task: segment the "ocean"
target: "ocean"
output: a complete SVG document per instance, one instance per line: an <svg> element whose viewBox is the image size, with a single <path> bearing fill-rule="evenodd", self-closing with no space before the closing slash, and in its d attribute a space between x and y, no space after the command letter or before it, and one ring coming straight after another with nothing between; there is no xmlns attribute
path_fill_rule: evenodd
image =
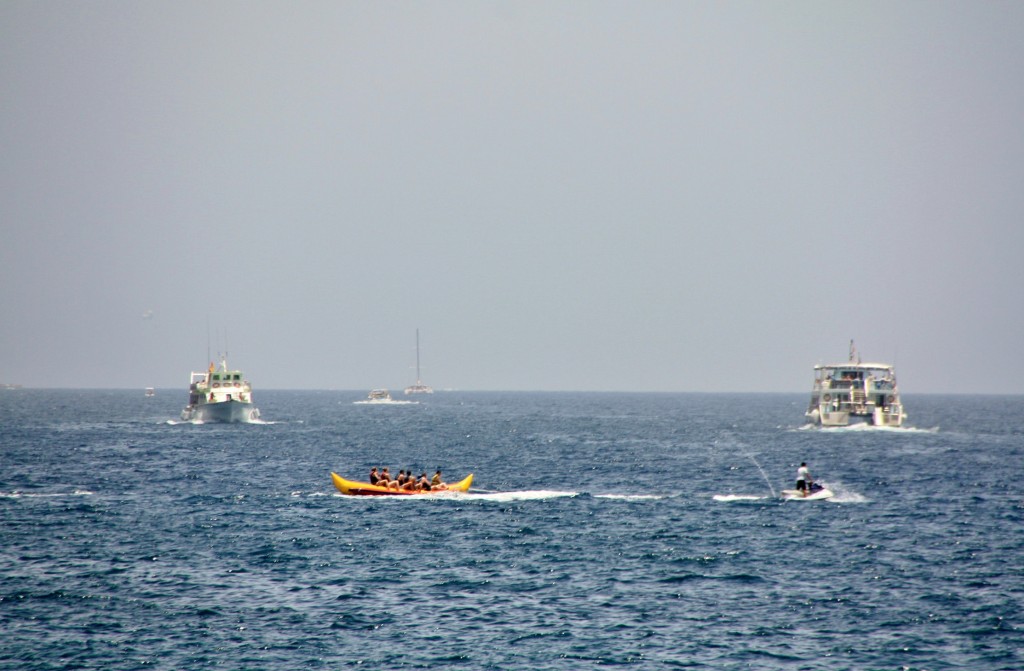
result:
<svg viewBox="0 0 1024 671"><path fill-rule="evenodd" d="M910 427L890 430L805 429L806 394L436 393L413 405L358 405L366 391L255 391L263 422L249 425L194 425L177 421L188 394L163 388L147 399L141 390L22 390L0 391L0 669L379 669L554 670L623 667L639 669L1024 670L1024 396L904 395ZM343 497L331 486L330 471L362 481L372 466L443 472L450 481L476 474L470 494L435 497ZM826 502L781 501L801 460L837 494Z"/></svg>

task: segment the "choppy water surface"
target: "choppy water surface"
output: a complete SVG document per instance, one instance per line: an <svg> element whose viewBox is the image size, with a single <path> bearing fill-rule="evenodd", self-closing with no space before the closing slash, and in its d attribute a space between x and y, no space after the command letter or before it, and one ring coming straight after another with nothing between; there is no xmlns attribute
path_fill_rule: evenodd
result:
<svg viewBox="0 0 1024 671"><path fill-rule="evenodd" d="M803 430L803 395L437 393L412 406L358 405L365 392L263 392L257 396L265 422L253 425L194 425L175 422L185 394L162 390L148 399L139 391L17 390L0 395L0 669L350 668L583 669L606 667L717 669L1022 669L1024 642L1024 397L906 397L912 428L900 430ZM373 465L477 475L471 494L429 498L343 498L331 487L330 470L361 479ZM829 502L781 502L775 495L790 482L801 459L838 494Z"/></svg>

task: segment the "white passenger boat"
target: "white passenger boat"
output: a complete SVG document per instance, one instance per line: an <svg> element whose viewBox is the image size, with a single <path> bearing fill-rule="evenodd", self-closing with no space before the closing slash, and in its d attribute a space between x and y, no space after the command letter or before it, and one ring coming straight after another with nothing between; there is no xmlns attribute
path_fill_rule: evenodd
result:
<svg viewBox="0 0 1024 671"><path fill-rule="evenodd" d="M367 405L406 405L417 404L417 401L401 400L394 400L387 389L375 389L370 391L366 399L355 401L354 404Z"/></svg>
<svg viewBox="0 0 1024 671"><path fill-rule="evenodd" d="M851 339L848 362L844 363L815 366L815 377L809 407L805 415L810 423L825 427L841 427L856 424L864 424L881 427L901 427L907 416L901 401L893 365L881 363L862 363Z"/></svg>
<svg viewBox="0 0 1024 671"><path fill-rule="evenodd" d="M393 399L388 390L383 388L371 390L365 399L354 401L355 404L374 405L399 404L409 404L416 403L413 401L397 400Z"/></svg>
<svg viewBox="0 0 1024 671"><path fill-rule="evenodd" d="M189 402L182 412L181 416L184 421L205 422L245 423L257 420L260 415L259 411L253 404L251 385L240 370L228 370L225 356L222 360L221 369L217 370L212 362L206 372L191 372L189 391Z"/></svg>

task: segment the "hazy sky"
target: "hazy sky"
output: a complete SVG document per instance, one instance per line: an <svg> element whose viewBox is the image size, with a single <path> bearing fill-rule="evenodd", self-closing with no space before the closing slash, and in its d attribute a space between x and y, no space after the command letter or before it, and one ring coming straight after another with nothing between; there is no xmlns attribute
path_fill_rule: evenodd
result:
<svg viewBox="0 0 1024 671"><path fill-rule="evenodd" d="M224 348L258 389L399 389L415 380L415 330L421 329L422 381L437 388L487 390L809 391L816 363L845 360L850 337L866 359L895 362L903 392L1024 392L1024 2L918 1L413 2L3 1L0 10L0 379L35 387L178 387Z"/></svg>

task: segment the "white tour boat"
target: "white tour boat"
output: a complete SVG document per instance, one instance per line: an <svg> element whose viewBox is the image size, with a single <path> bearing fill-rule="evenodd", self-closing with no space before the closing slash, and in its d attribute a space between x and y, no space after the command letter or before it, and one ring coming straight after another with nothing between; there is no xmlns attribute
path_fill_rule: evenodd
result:
<svg viewBox="0 0 1024 671"><path fill-rule="evenodd" d="M355 401L354 404L375 405L389 404L392 405L405 405L419 403L415 401L399 400L393 399L387 389L375 389L370 391L366 399Z"/></svg>
<svg viewBox="0 0 1024 671"><path fill-rule="evenodd" d="M841 427L853 424L864 424L882 427L901 427L907 416L901 401L893 365L879 363L862 363L851 340L850 345L849 360L845 363L814 366L815 377L809 406L806 415L810 423L825 427Z"/></svg>
<svg viewBox="0 0 1024 671"><path fill-rule="evenodd" d="M184 421L236 423L244 423L256 420L260 417L259 411L253 404L251 385L239 370L228 370L225 356L222 360L221 369L217 370L212 362L206 372L191 372L189 391L189 402L182 412L181 416Z"/></svg>

